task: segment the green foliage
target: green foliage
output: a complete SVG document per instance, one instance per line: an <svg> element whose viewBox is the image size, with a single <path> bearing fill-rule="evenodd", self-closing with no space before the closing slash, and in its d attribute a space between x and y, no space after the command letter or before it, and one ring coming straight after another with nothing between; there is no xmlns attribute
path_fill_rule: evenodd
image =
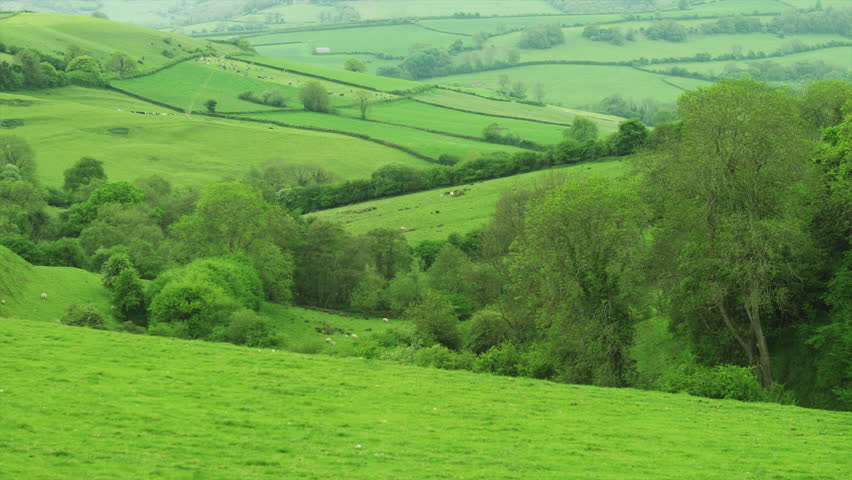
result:
<svg viewBox="0 0 852 480"><path fill-rule="evenodd" d="M316 81L309 81L300 90L299 97L306 111L325 113L331 112L331 107L328 92L320 82Z"/></svg>
<svg viewBox="0 0 852 480"><path fill-rule="evenodd" d="M581 143L591 140L596 140L598 136L598 128L596 123L582 116L576 116L571 127L563 132L566 137L571 138Z"/></svg>
<svg viewBox="0 0 852 480"><path fill-rule="evenodd" d="M225 326L230 314L240 308L239 304L228 296L224 290L208 281L201 281L193 279L182 279L170 282L153 298L149 308L150 333L183 338L200 339L209 337L217 327Z"/></svg>
<svg viewBox="0 0 852 480"><path fill-rule="evenodd" d="M12 165L16 167L22 179L29 181L34 181L35 177L36 164L34 158L34 153L26 140L17 136L11 135L0 135L0 162L3 166Z"/></svg>
<svg viewBox="0 0 852 480"><path fill-rule="evenodd" d="M130 267L122 270L112 285L111 298L112 305L116 314L121 318L128 320L137 325L142 326L146 326L145 311L145 300L144 289L138 273L134 268Z"/></svg>
<svg viewBox="0 0 852 480"><path fill-rule="evenodd" d="M82 86L91 87L101 87L106 86L107 82L102 73L100 65L97 60L92 57L87 55L83 55L75 58L69 62L65 70L71 83Z"/></svg>
<svg viewBox="0 0 852 480"><path fill-rule="evenodd" d="M472 315L469 321L469 326L467 334L467 347L474 353L481 354L509 340L511 333L510 327L506 321L500 313L494 310L481 310Z"/></svg>
<svg viewBox="0 0 852 480"><path fill-rule="evenodd" d="M506 376L518 376L520 373L520 366L522 362L522 354L513 343L507 342L494 347L483 353L476 358L473 367L474 371Z"/></svg>
<svg viewBox="0 0 852 480"><path fill-rule="evenodd" d="M41 265L54 266L63 266L79 268L85 268L88 264L88 259L77 238L62 237L51 242L44 243L40 245L39 262Z"/></svg>
<svg viewBox="0 0 852 480"><path fill-rule="evenodd" d="M428 290L423 293L421 300L405 310L405 317L412 321L416 327L419 334L432 342L437 342L448 348L456 350L460 347L462 342L458 327L458 320L452 304L444 296L434 291Z"/></svg>
<svg viewBox="0 0 852 480"><path fill-rule="evenodd" d="M619 124L619 129L612 140L611 148L614 155L628 155L639 151L646 143L649 137L649 132L646 126L638 119L632 119Z"/></svg>
<svg viewBox="0 0 852 480"><path fill-rule="evenodd" d="M107 61L107 69L118 74L122 77L132 75L137 72L137 62L127 54L122 52L114 52Z"/></svg>
<svg viewBox="0 0 852 480"><path fill-rule="evenodd" d="M234 344L257 348L274 348L279 347L281 342L274 324L267 318L259 315L253 311L249 310L239 310L232 313L228 320L228 324L223 333L223 338L227 341Z"/></svg>
<svg viewBox="0 0 852 480"><path fill-rule="evenodd" d="M391 229L375 229L367 233L364 237L369 254L376 272L387 280L406 272L410 269L412 261L411 249L400 231Z"/></svg>
<svg viewBox="0 0 852 480"><path fill-rule="evenodd" d="M358 72L362 73L367 71L366 65L359 59L354 57L350 57L345 61L344 65L344 69L348 71L354 72Z"/></svg>
<svg viewBox="0 0 852 480"><path fill-rule="evenodd" d="M205 107L209 113L215 113L217 105L218 105L218 101L214 99L209 99L203 103Z"/></svg>
<svg viewBox="0 0 852 480"><path fill-rule="evenodd" d="M703 368L692 374L685 379L685 384L681 386L682 390L692 395L721 399L731 399L745 401L767 401L767 395L749 368L730 365L720 365L712 368Z"/></svg>
<svg viewBox="0 0 852 480"><path fill-rule="evenodd" d="M118 279L125 270L129 270L135 268L131 259L126 253L117 253L110 256L103 264L100 270L102 282L105 287L110 290L113 290Z"/></svg>
<svg viewBox="0 0 852 480"><path fill-rule="evenodd" d="M127 182L115 182L103 185L94 190L85 202L73 205L67 212L63 213L67 229L75 233L79 233L97 218L100 208L111 204L132 205L141 203L144 198L144 192L140 189Z"/></svg>
<svg viewBox="0 0 852 480"><path fill-rule="evenodd" d="M300 247L296 253L296 285L299 301L326 308L339 308L348 304L354 290L360 282L368 259L360 243L353 240L339 224L318 220L310 223L305 231Z"/></svg>
<svg viewBox="0 0 852 480"><path fill-rule="evenodd" d="M416 351L413 358L413 364L422 367L430 367L449 370L471 370L475 363L475 356L469 352L460 352L454 351L440 344L437 344L430 347L424 348Z"/></svg>
<svg viewBox="0 0 852 480"><path fill-rule="evenodd" d="M83 157L64 172L64 179L63 190L71 192L77 191L83 186L88 185L95 181L106 182L107 176L103 168L103 162L90 157Z"/></svg>
<svg viewBox="0 0 852 480"><path fill-rule="evenodd" d="M565 43L565 38L561 28L557 23L552 25L538 25L527 27L522 33L521 39L518 43L518 47L526 49L546 49L556 45Z"/></svg>
<svg viewBox="0 0 852 480"><path fill-rule="evenodd" d="M106 330L106 319L94 304L73 304L68 306L63 316L61 317L60 322L66 325L84 327L103 330Z"/></svg>

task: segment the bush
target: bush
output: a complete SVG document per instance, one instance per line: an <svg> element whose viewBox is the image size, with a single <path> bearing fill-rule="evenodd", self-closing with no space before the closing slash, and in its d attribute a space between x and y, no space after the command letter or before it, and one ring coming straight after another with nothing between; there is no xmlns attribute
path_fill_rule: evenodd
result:
<svg viewBox="0 0 852 480"><path fill-rule="evenodd" d="M64 325L85 327L102 330L106 330L106 318L98 309L96 305L92 304L73 304L68 306L64 314L60 320Z"/></svg>
<svg viewBox="0 0 852 480"><path fill-rule="evenodd" d="M510 332L509 328L506 322L498 312L491 310L482 310L474 314L469 322L468 339L467 345L470 350L477 354L483 353L507 340Z"/></svg>
<svg viewBox="0 0 852 480"><path fill-rule="evenodd" d="M746 401L764 401L768 399L766 394L749 368L730 365L721 365L711 368L702 368L683 379L683 383L680 389L692 395L721 399L732 399Z"/></svg>
<svg viewBox="0 0 852 480"><path fill-rule="evenodd" d="M461 338L458 329L458 320L452 304L439 293L432 291L425 292L421 301L406 310L406 316L411 319L416 327L418 334L432 342L437 342L449 348L458 349L461 344Z"/></svg>
<svg viewBox="0 0 852 480"><path fill-rule="evenodd" d="M513 376L519 376L522 363L522 355L515 345L511 343L504 343L489 350L476 358L473 364L473 370L477 372L485 372L498 375Z"/></svg>
<svg viewBox="0 0 852 480"><path fill-rule="evenodd" d="M418 366L425 367L430 367L451 370L471 369L474 363L475 356L469 352L455 352L441 345L434 345L430 347L418 350L415 354L413 359L413 363Z"/></svg>
<svg viewBox="0 0 852 480"><path fill-rule="evenodd" d="M240 308L239 304L225 293L222 289L206 281L182 280L168 282L152 300L149 311L151 328L158 332L162 330L166 332L172 330L179 332L176 336L183 338L201 339L206 338L218 327L226 325L230 313ZM164 323L175 323L183 326L173 328L159 327ZM163 335L172 336L165 333Z"/></svg>
<svg viewBox="0 0 852 480"><path fill-rule="evenodd" d="M300 99L304 106L305 110L309 111L327 113L331 111L329 95L324 86L319 81L309 81L300 89Z"/></svg>
<svg viewBox="0 0 852 480"><path fill-rule="evenodd" d="M280 340L276 333L276 329L273 323L265 317L261 316L250 310L239 310L230 314L228 324L223 333L223 338L228 342L239 345L245 345L250 347L263 348L272 348L280 346Z"/></svg>

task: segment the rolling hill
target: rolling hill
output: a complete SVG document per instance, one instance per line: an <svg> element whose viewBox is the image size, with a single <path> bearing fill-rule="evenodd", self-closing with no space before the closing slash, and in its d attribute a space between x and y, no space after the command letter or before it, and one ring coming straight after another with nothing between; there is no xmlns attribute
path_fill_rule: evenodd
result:
<svg viewBox="0 0 852 480"><path fill-rule="evenodd" d="M497 479L612 479L849 478L852 468L845 455L850 431L850 414L767 404L754 404L632 390L556 384L542 381L399 366L385 362L300 355L278 351L99 331L21 320L0 319L0 347L2 351L0 461L8 478L84 477L93 479L154 478L184 479L283 478L413 479L434 478Z"/></svg>

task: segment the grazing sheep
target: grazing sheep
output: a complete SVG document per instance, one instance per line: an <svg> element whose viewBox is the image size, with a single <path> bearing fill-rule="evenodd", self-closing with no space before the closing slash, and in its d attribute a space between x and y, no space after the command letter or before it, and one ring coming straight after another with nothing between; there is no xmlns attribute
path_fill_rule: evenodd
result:
<svg viewBox="0 0 852 480"><path fill-rule="evenodd" d="M46 293L42 293L40 296L40 297L42 300L46 300L48 299L48 295Z"/></svg>
<svg viewBox="0 0 852 480"><path fill-rule="evenodd" d="M353 333L354 334L349 335L353 338L358 338L358 335Z"/></svg>
<svg viewBox="0 0 852 480"><path fill-rule="evenodd" d="M333 343L333 342L331 338L327 338L326 337L325 342L330 344Z"/></svg>
<svg viewBox="0 0 852 480"><path fill-rule="evenodd" d="M384 318L382 319L384 323L389 323L389 319L388 318Z"/></svg>
<svg viewBox="0 0 852 480"><path fill-rule="evenodd" d="M0 299L0 304L4 304L6 303L4 299Z"/></svg>

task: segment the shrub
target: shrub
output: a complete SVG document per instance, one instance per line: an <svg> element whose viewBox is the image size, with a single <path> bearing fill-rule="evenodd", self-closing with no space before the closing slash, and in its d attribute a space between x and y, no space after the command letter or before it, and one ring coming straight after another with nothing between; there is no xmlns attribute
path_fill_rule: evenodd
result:
<svg viewBox="0 0 852 480"><path fill-rule="evenodd" d="M506 341L510 332L507 323L498 312L491 310L482 310L474 314L470 320L469 324L468 339L467 345L470 350L477 354L481 354L498 345Z"/></svg>
<svg viewBox="0 0 852 480"><path fill-rule="evenodd" d="M112 290L122 272L128 269L134 268L132 261L127 253L116 253L109 257L103 264L100 271L102 275L101 282L107 289Z"/></svg>
<svg viewBox="0 0 852 480"><path fill-rule="evenodd" d="M749 368L730 365L720 365L712 368L702 368L685 378L682 389L692 395L721 399L732 399L746 401L764 401L768 399L766 394Z"/></svg>
<svg viewBox="0 0 852 480"><path fill-rule="evenodd" d="M229 318L228 324L223 333L224 340L234 344L260 348L273 348L280 346L280 340L276 333L276 329L273 323L265 317L257 315L254 311L244 309L232 313Z"/></svg>
<svg viewBox="0 0 852 480"><path fill-rule="evenodd" d="M452 304L438 292L428 291L423 294L423 299L406 310L406 316L411 319L420 335L433 342L437 342L449 348L456 349L461 346L461 339L458 329L458 320Z"/></svg>
<svg viewBox="0 0 852 480"><path fill-rule="evenodd" d="M96 305L92 304L73 304L68 306L60 321L65 325L85 327L102 330L106 330L106 318L98 309Z"/></svg>
<svg viewBox="0 0 852 480"><path fill-rule="evenodd" d="M166 323L178 323L184 326L175 329L180 332L180 337L197 339L206 338L218 327L226 324L230 313L239 309L239 304L230 297L220 288L206 281L179 280L168 283L153 299L150 308L150 323L155 330L159 331L159 324Z"/></svg>
<svg viewBox="0 0 852 480"><path fill-rule="evenodd" d="M476 358L473 364L473 370L477 372L485 372L499 375L512 376L517 376L521 373L519 367L522 363L522 355L514 344L507 342L491 349Z"/></svg>
<svg viewBox="0 0 852 480"><path fill-rule="evenodd" d="M417 347L412 345L402 345L390 350L385 350L379 355L379 359L397 362L406 365L414 364L416 355L421 350Z"/></svg>
<svg viewBox="0 0 852 480"><path fill-rule="evenodd" d="M304 106L305 110L309 111L326 113L331 111L329 95L324 86L319 81L310 81L303 86L300 91L300 99Z"/></svg>
<svg viewBox="0 0 852 480"><path fill-rule="evenodd" d="M469 352L455 352L441 345L434 345L430 347L418 350L415 354L413 359L413 363L418 366L425 367L432 367L450 370L471 369L474 363L475 356Z"/></svg>

